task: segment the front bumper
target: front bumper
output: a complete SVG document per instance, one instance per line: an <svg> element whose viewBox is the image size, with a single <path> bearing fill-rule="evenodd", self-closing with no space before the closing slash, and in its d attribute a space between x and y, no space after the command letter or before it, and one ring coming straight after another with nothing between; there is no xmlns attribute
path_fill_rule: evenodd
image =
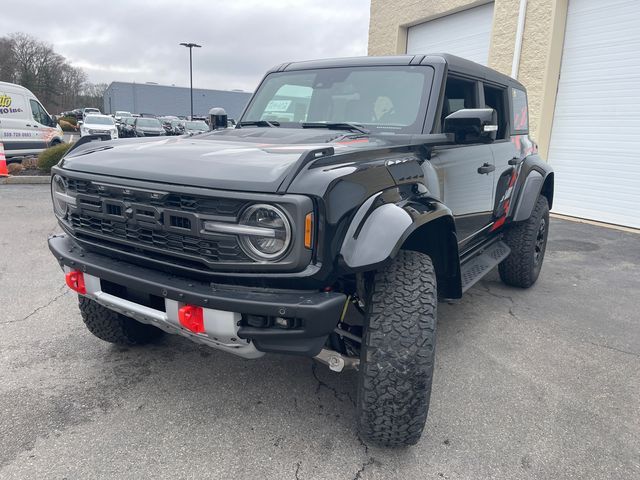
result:
<svg viewBox="0 0 640 480"><path fill-rule="evenodd" d="M215 284L177 276L137 265L85 250L66 235L57 235L49 238L49 248L64 269L82 271L87 279L87 296L107 307L146 323L152 324L166 331L183 335L193 340L248 358L255 358L264 352L287 353L314 357L322 348L328 336L336 327L347 298L343 293L329 292L265 289ZM177 318L177 310L186 304L200 306L205 309L205 324L207 331L202 334L195 334L182 327ZM243 315L292 318L299 320L295 329L247 327L242 320ZM105 292L100 280L116 285L131 293L125 299ZM164 300L164 309L153 308L133 300L142 295Z"/></svg>

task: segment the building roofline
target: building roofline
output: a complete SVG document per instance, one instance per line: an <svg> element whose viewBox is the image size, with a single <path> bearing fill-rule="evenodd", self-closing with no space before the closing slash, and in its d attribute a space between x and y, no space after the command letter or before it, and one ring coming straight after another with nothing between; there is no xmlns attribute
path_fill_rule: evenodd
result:
<svg viewBox="0 0 640 480"><path fill-rule="evenodd" d="M135 82L117 81L113 81L108 85L107 90L111 89L115 85L119 85L153 87L173 88L178 89L189 90L190 87L152 83L142 82L144 83ZM193 87L194 92L198 90L202 91L217 92L237 94L241 94L245 95L247 94L251 95L253 93L248 91L240 90L227 90L217 89L203 88Z"/></svg>

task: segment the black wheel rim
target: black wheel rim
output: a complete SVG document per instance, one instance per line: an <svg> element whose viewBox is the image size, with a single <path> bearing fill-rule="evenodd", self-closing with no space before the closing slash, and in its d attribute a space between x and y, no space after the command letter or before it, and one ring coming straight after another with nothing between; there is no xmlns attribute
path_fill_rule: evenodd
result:
<svg viewBox="0 0 640 480"><path fill-rule="evenodd" d="M534 261L537 266L543 257L545 248L547 227L547 223L545 218L542 218L540 222L536 237L535 245L534 250Z"/></svg>

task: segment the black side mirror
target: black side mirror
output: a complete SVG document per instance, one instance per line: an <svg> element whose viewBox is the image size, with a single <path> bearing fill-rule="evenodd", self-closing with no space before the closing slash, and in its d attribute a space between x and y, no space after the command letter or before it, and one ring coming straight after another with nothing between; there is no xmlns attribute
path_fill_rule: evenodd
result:
<svg viewBox="0 0 640 480"><path fill-rule="evenodd" d="M461 109L447 116L444 121L444 133L453 133L455 138L455 143L463 144L480 143L491 143L496 139L498 128L496 110L489 108L480 108L476 109Z"/></svg>
<svg viewBox="0 0 640 480"><path fill-rule="evenodd" d="M210 109L209 114L210 124L210 128L214 130L220 129L227 128L228 124L227 115L226 111L222 108L218 107L213 107L215 108Z"/></svg>

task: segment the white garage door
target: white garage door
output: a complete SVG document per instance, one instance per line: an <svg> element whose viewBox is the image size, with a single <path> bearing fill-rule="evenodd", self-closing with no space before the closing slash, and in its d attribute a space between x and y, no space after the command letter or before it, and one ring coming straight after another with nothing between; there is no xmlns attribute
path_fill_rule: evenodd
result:
<svg viewBox="0 0 640 480"><path fill-rule="evenodd" d="M617 224L640 228L640 2L636 0L570 0L559 84L548 159L556 172L555 212Z"/></svg>
<svg viewBox="0 0 640 480"><path fill-rule="evenodd" d="M488 61L493 12L493 2L485 5L466 10L417 25L409 28L407 34L407 54L448 53L462 57L486 65Z"/></svg>

